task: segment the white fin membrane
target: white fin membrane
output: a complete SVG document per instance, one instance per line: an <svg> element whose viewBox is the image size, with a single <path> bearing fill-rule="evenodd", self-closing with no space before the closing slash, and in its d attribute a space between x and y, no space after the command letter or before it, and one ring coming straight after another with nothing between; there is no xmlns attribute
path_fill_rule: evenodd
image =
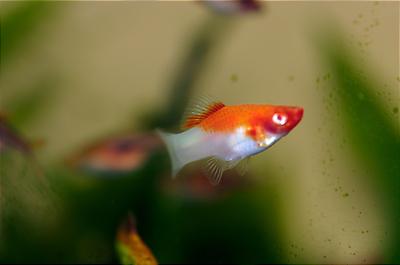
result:
<svg viewBox="0 0 400 265"><path fill-rule="evenodd" d="M249 165L250 157L247 157L239 161L236 167L236 169L239 175L241 176L245 175L248 171Z"/></svg>
<svg viewBox="0 0 400 265"><path fill-rule="evenodd" d="M218 158L214 157L211 157L207 159L206 164L205 163L207 177L209 178L211 184L214 185L218 185L221 181L223 173L227 168L226 163L226 162Z"/></svg>

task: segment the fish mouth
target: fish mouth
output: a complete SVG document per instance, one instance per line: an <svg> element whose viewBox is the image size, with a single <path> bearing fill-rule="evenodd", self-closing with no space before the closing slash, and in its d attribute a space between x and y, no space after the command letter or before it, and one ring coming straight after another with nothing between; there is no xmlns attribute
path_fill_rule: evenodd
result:
<svg viewBox="0 0 400 265"><path fill-rule="evenodd" d="M264 142L259 142L258 141L257 146L261 148L266 147L267 147L267 144L263 141Z"/></svg>
<svg viewBox="0 0 400 265"><path fill-rule="evenodd" d="M304 109L301 107L294 107L294 115L298 123L302 118L304 113Z"/></svg>
<svg viewBox="0 0 400 265"><path fill-rule="evenodd" d="M304 109L302 107L298 107L297 111L297 115L298 115L300 121L302 118L304 113Z"/></svg>
<svg viewBox="0 0 400 265"><path fill-rule="evenodd" d="M290 127L290 129L293 129L302 119L304 113L304 109L301 107L292 107L291 114L293 122L292 123Z"/></svg>

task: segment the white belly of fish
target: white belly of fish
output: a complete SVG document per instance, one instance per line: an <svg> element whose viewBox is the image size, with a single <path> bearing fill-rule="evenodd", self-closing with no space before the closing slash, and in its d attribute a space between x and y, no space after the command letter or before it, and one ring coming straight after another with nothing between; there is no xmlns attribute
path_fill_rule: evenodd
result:
<svg viewBox="0 0 400 265"><path fill-rule="evenodd" d="M191 161L202 159L210 156L214 156L226 161L230 161L242 159L260 152L266 149L265 147L260 147L256 141L246 135L243 129L239 128L233 133L213 133L205 132L198 128L193 128L183 133L179 134L181 143L182 156Z"/></svg>
<svg viewBox="0 0 400 265"><path fill-rule="evenodd" d="M224 133L206 132L196 127L194 127L184 132L177 134L160 133L167 146L171 159L173 167L173 175L175 175L182 167L191 162L203 159L209 157L216 157L225 161L237 161L256 154L265 150L281 137L275 136L271 137L265 140L261 145L245 134L245 130L241 127L237 129L234 133Z"/></svg>

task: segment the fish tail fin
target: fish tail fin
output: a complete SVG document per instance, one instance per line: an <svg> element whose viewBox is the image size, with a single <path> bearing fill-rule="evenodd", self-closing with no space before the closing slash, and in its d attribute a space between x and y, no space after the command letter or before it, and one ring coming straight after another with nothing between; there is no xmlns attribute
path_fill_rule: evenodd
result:
<svg viewBox="0 0 400 265"><path fill-rule="evenodd" d="M159 130L157 130L158 135L159 135L165 144L170 157L172 168L172 178L175 178L177 174L183 167L186 163L184 158L180 156L180 151L179 153L180 147L179 142L176 134L174 134L163 132Z"/></svg>

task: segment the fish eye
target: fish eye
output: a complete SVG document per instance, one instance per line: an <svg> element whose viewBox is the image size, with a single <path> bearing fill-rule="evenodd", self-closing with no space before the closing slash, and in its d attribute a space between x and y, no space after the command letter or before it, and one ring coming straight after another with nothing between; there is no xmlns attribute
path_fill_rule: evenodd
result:
<svg viewBox="0 0 400 265"><path fill-rule="evenodd" d="M278 125L282 126L286 124L287 120L287 116L285 114L279 113L275 113L272 118L273 122Z"/></svg>

